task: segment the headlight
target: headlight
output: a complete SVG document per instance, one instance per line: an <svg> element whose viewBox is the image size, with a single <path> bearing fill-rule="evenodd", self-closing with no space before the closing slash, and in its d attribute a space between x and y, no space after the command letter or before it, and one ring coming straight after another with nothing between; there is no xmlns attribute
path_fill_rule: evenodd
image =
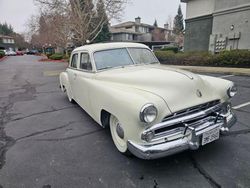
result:
<svg viewBox="0 0 250 188"><path fill-rule="evenodd" d="M157 111L156 107L152 104L147 104L143 106L140 112L140 120L143 122L147 123L151 123L156 119L157 115Z"/></svg>
<svg viewBox="0 0 250 188"><path fill-rule="evenodd" d="M228 89L227 93L230 98L234 97L237 93L237 87L234 85Z"/></svg>

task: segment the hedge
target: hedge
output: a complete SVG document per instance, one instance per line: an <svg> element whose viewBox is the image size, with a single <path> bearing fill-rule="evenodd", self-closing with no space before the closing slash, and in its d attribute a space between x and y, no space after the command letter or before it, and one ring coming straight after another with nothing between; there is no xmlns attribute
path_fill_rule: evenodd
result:
<svg viewBox="0 0 250 188"><path fill-rule="evenodd" d="M70 55L66 55L66 53L63 57L63 59L67 61L68 63L70 59Z"/></svg>
<svg viewBox="0 0 250 188"><path fill-rule="evenodd" d="M230 51L224 51L214 55L208 52L195 52L175 53L171 51L156 51L155 53L158 58L162 64L182 65L199 66L216 66L237 67L250 68L250 51L248 50L234 50Z"/></svg>
<svg viewBox="0 0 250 188"><path fill-rule="evenodd" d="M0 50L0 58L1 58L5 56L5 52Z"/></svg>
<svg viewBox="0 0 250 188"><path fill-rule="evenodd" d="M178 53L179 49L178 47L166 47L160 50L163 51L171 51L175 53Z"/></svg>
<svg viewBox="0 0 250 188"><path fill-rule="evenodd" d="M56 60L62 60L64 56L64 55L60 53L56 53L54 54L49 56L49 59Z"/></svg>

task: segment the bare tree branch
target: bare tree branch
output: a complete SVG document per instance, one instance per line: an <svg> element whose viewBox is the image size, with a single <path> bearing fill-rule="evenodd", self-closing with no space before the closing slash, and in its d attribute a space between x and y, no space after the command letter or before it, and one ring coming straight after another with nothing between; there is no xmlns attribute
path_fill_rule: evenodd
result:
<svg viewBox="0 0 250 188"><path fill-rule="evenodd" d="M66 46L68 42L74 41L77 45L81 45L85 44L87 40L93 42L99 34L103 28L104 24L108 23L112 19L120 19L124 8L128 0L34 0L41 9L41 15L46 15L46 24L42 27L46 27L47 31L38 30L42 43L46 43L50 40L57 45ZM103 6L103 13L97 10L99 5ZM35 28L34 26L30 26L31 28Z"/></svg>

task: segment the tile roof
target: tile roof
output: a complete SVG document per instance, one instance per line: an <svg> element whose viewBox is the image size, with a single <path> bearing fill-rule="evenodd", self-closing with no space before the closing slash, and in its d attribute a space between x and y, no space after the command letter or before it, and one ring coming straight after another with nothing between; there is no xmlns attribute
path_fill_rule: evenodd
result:
<svg viewBox="0 0 250 188"><path fill-rule="evenodd" d="M120 27L127 27L137 25L144 26L152 28L154 28L154 26L147 24L142 23L138 23L130 21L122 23L112 26L113 27L117 28Z"/></svg>

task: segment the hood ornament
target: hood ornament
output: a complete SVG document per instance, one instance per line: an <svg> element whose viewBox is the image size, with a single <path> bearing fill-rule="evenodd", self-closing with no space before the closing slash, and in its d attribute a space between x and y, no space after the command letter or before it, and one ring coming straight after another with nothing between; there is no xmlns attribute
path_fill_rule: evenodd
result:
<svg viewBox="0 0 250 188"><path fill-rule="evenodd" d="M202 94L200 90L198 89L196 93L196 94L200 99L202 96Z"/></svg>

